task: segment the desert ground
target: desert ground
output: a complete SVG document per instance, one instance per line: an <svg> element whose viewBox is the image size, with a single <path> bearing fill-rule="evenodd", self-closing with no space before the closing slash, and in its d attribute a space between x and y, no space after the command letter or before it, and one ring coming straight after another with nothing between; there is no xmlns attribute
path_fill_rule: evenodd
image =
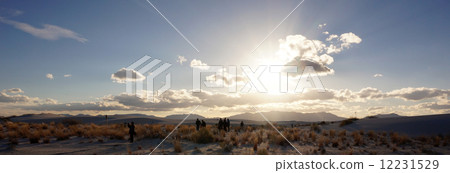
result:
<svg viewBox="0 0 450 173"><path fill-rule="evenodd" d="M219 130L213 120L207 120L208 124L197 131L195 125L192 120L187 121L174 130L177 120L165 121L153 121L149 123L130 118L122 121L136 121L136 134L134 143L129 142L128 128L123 122L113 121L106 123L83 123L78 119L63 117L57 121L54 119L42 121L25 121L17 118L3 119L0 128L0 154L7 155L74 155L78 154L87 155L158 154L219 155L243 155L266 154L274 155L299 154L293 146L302 154L315 155L321 154L340 155L362 154L366 155L373 154L377 155L392 154L450 154L450 130L448 126L450 119L450 115L435 115L415 117L348 119L340 121L324 122L296 122L290 121L273 123L276 129L266 122L243 121L246 125L240 126L241 120L234 120L229 131ZM172 134L164 140L173 129Z"/></svg>

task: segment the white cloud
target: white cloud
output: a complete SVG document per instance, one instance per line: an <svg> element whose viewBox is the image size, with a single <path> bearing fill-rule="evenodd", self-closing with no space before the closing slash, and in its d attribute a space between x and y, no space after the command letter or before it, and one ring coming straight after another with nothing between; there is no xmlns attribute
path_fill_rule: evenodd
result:
<svg viewBox="0 0 450 173"><path fill-rule="evenodd" d="M322 32L323 34L328 35L330 33L327 31Z"/></svg>
<svg viewBox="0 0 450 173"><path fill-rule="evenodd" d="M290 35L283 39L278 40L280 43L278 53L277 51L277 56L281 61L286 62L286 65L295 65L299 67L299 69L304 69L305 66L313 66L314 70L319 74L325 75L328 74L333 74L335 71L327 66L335 60L329 55L324 53L326 46L324 43L318 40L310 40L305 37L301 35Z"/></svg>
<svg viewBox="0 0 450 173"><path fill-rule="evenodd" d="M14 93L12 94L20 93L24 93L24 91L19 88L10 88L12 89L3 90L3 92Z"/></svg>
<svg viewBox="0 0 450 173"><path fill-rule="evenodd" d="M65 74L64 77L67 78L73 76L70 74Z"/></svg>
<svg viewBox="0 0 450 173"><path fill-rule="evenodd" d="M199 69L205 70L209 69L209 68L205 62L204 64L201 60L193 59L190 63L190 67L194 68L198 68Z"/></svg>
<svg viewBox="0 0 450 173"><path fill-rule="evenodd" d="M111 79L115 82L120 83L124 83L128 81L141 81L145 79L145 76L140 73L139 72L132 69L121 68L120 70L116 72L111 75ZM127 78L127 71L130 75L131 74L130 78Z"/></svg>
<svg viewBox="0 0 450 173"><path fill-rule="evenodd" d="M342 42L341 47L348 48L349 48L351 44L358 44L363 40L360 37L351 32L347 33L345 33L340 35L340 41Z"/></svg>
<svg viewBox="0 0 450 173"><path fill-rule="evenodd" d="M322 29L323 28L328 24L324 23L323 24L319 24L318 27L318 29Z"/></svg>
<svg viewBox="0 0 450 173"><path fill-rule="evenodd" d="M338 35L333 34L329 35L329 37L325 40L328 41L332 41L333 39L338 38Z"/></svg>
<svg viewBox="0 0 450 173"><path fill-rule="evenodd" d="M0 22L10 25L16 28L32 35L36 37L48 40L57 40L61 38L67 38L75 40L80 42L83 43L87 42L88 40L77 33L68 29L53 25L48 24L44 24L42 28L37 28L30 25L26 23L9 20L2 17L0 17Z"/></svg>
<svg viewBox="0 0 450 173"><path fill-rule="evenodd" d="M377 78L378 77L383 77L383 74L374 74L373 77Z"/></svg>
<svg viewBox="0 0 450 173"><path fill-rule="evenodd" d="M46 73L46 78L53 80L54 78L53 74L49 73L47 75Z"/></svg>
<svg viewBox="0 0 450 173"><path fill-rule="evenodd" d="M340 35L337 43L336 44L338 45L331 44L326 48L328 54L339 53L345 49L349 49L350 48L352 44L358 44L362 42L362 39L358 36L351 32L347 33L345 33ZM333 35L330 35L326 40L330 42L331 41L338 38L337 35Z"/></svg>
<svg viewBox="0 0 450 173"><path fill-rule="evenodd" d="M184 61L185 62L188 60L183 56L178 56L176 63L177 62L181 64L179 65L182 65Z"/></svg>

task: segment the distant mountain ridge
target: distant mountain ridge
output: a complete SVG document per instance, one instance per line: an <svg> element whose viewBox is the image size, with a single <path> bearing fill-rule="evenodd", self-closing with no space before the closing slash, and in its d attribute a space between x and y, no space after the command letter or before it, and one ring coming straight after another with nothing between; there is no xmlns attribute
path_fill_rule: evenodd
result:
<svg viewBox="0 0 450 173"><path fill-rule="evenodd" d="M177 119L181 120L187 117L187 120L193 120L198 118L199 119L206 119L205 117L197 114L190 114L192 115L186 114L176 114L172 115L169 115L163 118L170 119ZM189 116L189 117L186 116L190 115Z"/></svg>
<svg viewBox="0 0 450 173"><path fill-rule="evenodd" d="M389 114L379 114L371 116L365 117L368 118L395 118L404 117L395 113L391 113Z"/></svg>
<svg viewBox="0 0 450 173"><path fill-rule="evenodd" d="M308 122L329 121L340 121L345 119L347 118L340 117L331 113L324 112L310 113L287 112L283 112L274 111L270 112L262 112L263 115L270 121L299 121ZM236 115L228 117L231 119L254 120L252 121L265 121L263 117L258 113L244 113Z"/></svg>

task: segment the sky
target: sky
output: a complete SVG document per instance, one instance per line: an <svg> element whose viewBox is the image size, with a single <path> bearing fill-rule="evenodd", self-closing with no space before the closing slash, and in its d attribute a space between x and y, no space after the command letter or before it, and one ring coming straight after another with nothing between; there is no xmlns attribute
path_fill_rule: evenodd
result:
<svg viewBox="0 0 450 173"><path fill-rule="evenodd" d="M106 114L139 113L161 116L191 112L199 104L195 113L210 117L226 116L253 111L255 107L262 111L328 112L345 117L362 117L376 114L395 113L408 116L446 113L450 113L448 67L450 63L449 48L450 13L447 9L450 3L444 0L424 1L414 1L306 0L263 1L259 0L231 1L140 0L82 1L22 1L0 0L0 116L47 112L71 114ZM241 92L248 79L241 67L248 66L254 73L260 65L290 65L297 66L300 73L307 64L313 66L326 91L320 92L313 88L307 89L302 93L279 93L278 75L265 70L260 78L269 91L261 94L254 87L248 92ZM128 67L145 55L172 65L162 74L155 77L155 89L166 85L164 76L171 74L171 87L153 100L148 100L138 95L126 92L126 82L137 83L123 75L128 71L136 74L134 80L145 80L148 76ZM236 66L238 70L235 78L225 71L219 76L209 73L202 75L202 80L216 79L227 84L236 84L240 91L232 94L225 88L210 88L203 86L201 93L193 91L193 72L197 65L220 65L224 67ZM289 88L295 87L300 75L289 75Z"/></svg>

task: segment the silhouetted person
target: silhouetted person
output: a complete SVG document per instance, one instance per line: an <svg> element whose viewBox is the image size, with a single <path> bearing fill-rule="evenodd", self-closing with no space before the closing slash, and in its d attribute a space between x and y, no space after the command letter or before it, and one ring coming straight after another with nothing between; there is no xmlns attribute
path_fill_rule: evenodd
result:
<svg viewBox="0 0 450 173"><path fill-rule="evenodd" d="M224 124L221 118L220 118L218 123L218 127L219 131L222 130Z"/></svg>
<svg viewBox="0 0 450 173"><path fill-rule="evenodd" d="M242 121L241 120L240 126L240 130L243 130L244 126L244 122Z"/></svg>
<svg viewBox="0 0 450 173"><path fill-rule="evenodd" d="M230 125L231 127L230 120L228 118L226 122L227 129L228 133L230 130Z"/></svg>
<svg viewBox="0 0 450 173"><path fill-rule="evenodd" d="M201 125L202 127L206 127L206 122L203 120L202 119Z"/></svg>
<svg viewBox="0 0 450 173"><path fill-rule="evenodd" d="M198 132L201 124L202 126L202 124L198 118L197 117L196 124L196 129Z"/></svg>
<svg viewBox="0 0 450 173"><path fill-rule="evenodd" d="M129 136L129 139L132 144L134 140L134 135L136 134L135 129L135 127L134 122L131 122L131 124L128 124L130 138Z"/></svg>
<svg viewBox="0 0 450 173"><path fill-rule="evenodd" d="M223 120L223 130L226 131L227 131L227 120L225 117Z"/></svg>

